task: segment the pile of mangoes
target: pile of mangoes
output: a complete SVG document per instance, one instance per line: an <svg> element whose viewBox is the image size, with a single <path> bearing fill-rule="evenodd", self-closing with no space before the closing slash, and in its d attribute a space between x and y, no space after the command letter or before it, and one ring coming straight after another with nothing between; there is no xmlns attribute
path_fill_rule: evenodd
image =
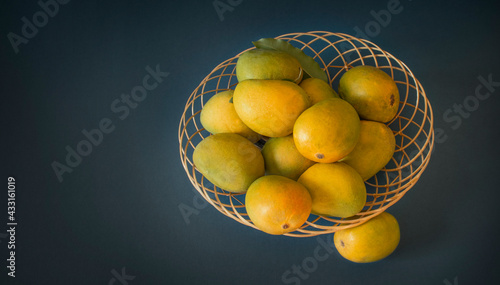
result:
<svg viewBox="0 0 500 285"><path fill-rule="evenodd" d="M236 66L237 84L234 89L217 93L205 103L200 115L201 124L211 135L202 140L196 147L193 154L195 168L217 187L233 193L245 193L245 205L248 216L255 226L266 233L277 235L294 231L303 226L311 214L341 218L351 217L363 210L367 198L365 181L382 169L391 159L395 150L395 136L386 123L392 120L397 113L400 102L398 89L392 77L376 67L363 65L350 68L340 79L337 93L330 85L325 73L313 59L284 41L265 39L256 49L248 50L239 56ZM390 219L378 219L384 228L384 220L390 230L385 231L393 241L383 255L391 254L399 241L399 227ZM338 240L338 248L348 249L348 239ZM356 262L375 261L365 256ZM371 221L359 227L370 227ZM375 260L385 257L378 255Z"/></svg>

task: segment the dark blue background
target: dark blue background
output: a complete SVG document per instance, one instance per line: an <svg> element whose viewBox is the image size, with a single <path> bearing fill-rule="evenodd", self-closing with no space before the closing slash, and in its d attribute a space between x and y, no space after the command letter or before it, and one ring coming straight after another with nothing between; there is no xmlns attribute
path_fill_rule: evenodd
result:
<svg viewBox="0 0 500 285"><path fill-rule="evenodd" d="M112 270L136 277L127 284L281 284L283 272L311 257L319 243L316 238L293 238L267 235L231 220L209 206L190 216L188 225L179 211L179 204L194 207L195 194L180 162L177 133L179 121L187 98L200 82L217 64L251 46L251 41L287 33L320 30L353 34L375 18L371 13L386 9L388 1L232 1L235 7L219 18L212 1L73 1L59 7L58 13L25 44L21 44L16 54L7 36L10 32L21 35L22 17L30 19L40 8L36 1L3 1L1 5L0 77L2 147L1 168L4 189L0 194L0 230L7 226L7 176L15 176L17 189L16 278L6 277L7 240L0 235L0 284L108 284L114 277ZM499 281L499 194L497 181L499 150L498 89L457 125L455 113L443 118L447 111L474 94L480 76L500 82L500 21L498 4L494 1L401 1L402 10L370 40L406 63L423 85L434 111L435 127L440 129L430 164L418 183L395 205L388 210L399 220L402 238L398 249L388 258L372 264L353 264L334 252L299 284L491 284ZM59 182L51 166L52 161L64 162L67 145L73 148L83 139L82 131L96 128L102 118L109 118L116 128L88 156ZM123 121L110 110L110 103L141 83L148 65L170 73Z"/></svg>

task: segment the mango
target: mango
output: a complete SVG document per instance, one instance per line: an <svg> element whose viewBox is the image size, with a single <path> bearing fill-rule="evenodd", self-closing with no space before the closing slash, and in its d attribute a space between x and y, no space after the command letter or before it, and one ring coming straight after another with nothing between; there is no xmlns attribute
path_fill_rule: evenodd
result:
<svg viewBox="0 0 500 285"><path fill-rule="evenodd" d="M363 65L354 67L347 71L341 78L339 84L339 93L340 97L352 104L362 119L371 120L385 123L393 119L398 111L400 99L399 91L395 82L387 73L375 67Z"/></svg>
<svg viewBox="0 0 500 285"><path fill-rule="evenodd" d="M334 244L339 253L345 258L353 262L360 263L365 263L374 262L383 259L391 254L398 246L400 239L400 230L399 225L395 217L387 212L384 212L362 224L355 227L342 230L335 233L334 238Z"/></svg>
<svg viewBox="0 0 500 285"><path fill-rule="evenodd" d="M277 137L286 136L292 133L293 127L296 120L302 112L310 106L310 103L307 95L303 89L293 82L282 80L267 80L250 79L241 82L236 86L233 97L233 102L236 112L243 122L252 130L262 135L270 137Z"/></svg>
<svg viewBox="0 0 500 285"><path fill-rule="evenodd" d="M296 181L305 170L315 163L315 162L306 158L299 153L295 145L292 134L290 136L273 138L269 138L262 149L262 153L265 163L266 175L280 175Z"/></svg>
<svg viewBox="0 0 500 285"><path fill-rule="evenodd" d="M258 49L248 50L239 56L236 66L236 75L239 82L250 79L288 80L296 83L300 82L303 76L303 70L298 60L287 53L280 51L268 49Z"/></svg>
<svg viewBox="0 0 500 285"><path fill-rule="evenodd" d="M247 139L238 134L230 133L219 133L207 137L200 142L196 147L193 153L193 161L196 168L207 179L216 186L230 192L239 193L246 191L253 181L265 174L264 161L260 149Z"/></svg>
<svg viewBox="0 0 500 285"><path fill-rule="evenodd" d="M353 168L346 164L341 162L333 163L319 163L315 164L306 170L297 181L307 188L312 198L312 213L323 216L329 216L345 218L350 217L360 212L363 208L366 202L366 187L361 177Z"/></svg>
<svg viewBox="0 0 500 285"><path fill-rule="evenodd" d="M361 120L360 138L354 149L344 158L341 161L353 167L361 176L365 180L366 180L373 176L383 168L391 159L395 151L395 137L390 128L383 123L372 121Z"/></svg>
<svg viewBox="0 0 500 285"><path fill-rule="evenodd" d="M311 197L307 189L302 185L295 181L288 178L276 175L268 175L260 178L250 185L245 198L245 204L248 216L257 228L269 234L278 235L294 231L302 226L310 215L312 202Z"/></svg>
<svg viewBox="0 0 500 285"><path fill-rule="evenodd" d="M235 110L231 99L232 99L234 91L232 90L226 90L228 91L223 91L216 94L207 101L202 109L200 116L200 120L203 127L212 134L223 133L235 133L241 135L254 143L258 141L261 136L246 126L238 116Z"/></svg>
<svg viewBox="0 0 500 285"><path fill-rule="evenodd" d="M331 98L319 102L302 113L296 121L293 130L293 137L297 148L300 153L307 158L316 162L329 163L337 161L348 155L354 148L358 141L360 133L360 119L354 108L347 102L339 98Z"/></svg>
<svg viewBox="0 0 500 285"><path fill-rule="evenodd" d="M334 91L330 85L324 81L320 79L311 77L303 80L300 82L299 86L305 90L309 97L312 106L313 105L323 100L331 98L340 98L338 94Z"/></svg>

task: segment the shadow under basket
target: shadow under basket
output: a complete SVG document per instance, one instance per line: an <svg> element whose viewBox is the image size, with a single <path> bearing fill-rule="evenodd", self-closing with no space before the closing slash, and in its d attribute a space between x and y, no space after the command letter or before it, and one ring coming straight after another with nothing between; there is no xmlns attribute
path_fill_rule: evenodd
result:
<svg viewBox="0 0 500 285"><path fill-rule="evenodd" d="M428 164L434 143L433 116L431 106L420 83L406 65L392 55L369 41L344 34L318 31L303 33L293 33L282 35L275 38L285 40L315 59L326 72L331 86L337 91L340 77L350 68L360 65L368 65L375 66L387 73L396 81L400 95L400 105L396 117L386 124L393 130L396 140L396 150L390 162L377 174L365 182L367 193L367 201L362 211L356 215L347 219L332 217L324 217L311 214L305 224L295 231L284 235L295 237L306 237L332 233L361 224L381 213L401 199L417 182ZM200 124L200 113L205 103L216 93L235 88L237 81L235 70L237 59L245 51L222 62L209 73L192 93L186 103L179 126L178 136L181 162L192 184L204 199L223 214L245 225L256 228L247 215L244 202L245 194L230 193L213 185L193 166L192 157L195 146L206 137L210 135Z"/></svg>

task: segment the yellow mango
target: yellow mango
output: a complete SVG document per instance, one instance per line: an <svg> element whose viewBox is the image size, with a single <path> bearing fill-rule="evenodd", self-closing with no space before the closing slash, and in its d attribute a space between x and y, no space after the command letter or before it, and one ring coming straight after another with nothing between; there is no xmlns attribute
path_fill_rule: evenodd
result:
<svg viewBox="0 0 500 285"><path fill-rule="evenodd" d="M203 127L212 134L223 133L237 133L255 143L259 140L261 136L246 126L238 116L231 101L234 90L229 90L227 91L223 91L216 94L205 103L200 114L200 120Z"/></svg>
<svg viewBox="0 0 500 285"><path fill-rule="evenodd" d="M308 95L312 105L313 105L323 100L331 98L339 98L339 96L332 88L329 84L324 81L320 79L311 77L303 80L300 82L299 86L305 90Z"/></svg>
<svg viewBox="0 0 500 285"><path fill-rule="evenodd" d="M291 136L272 138L268 139L262 150L263 157L265 162L266 174L271 175L281 175L294 180L297 180L302 173L308 168L316 162L314 162L306 158L299 153L295 145L292 134Z"/></svg>
<svg viewBox="0 0 500 285"><path fill-rule="evenodd" d="M400 98L397 86L393 79L385 72L375 67L363 65L354 67L347 71L341 78L339 84L339 93L340 97L352 104L362 119L377 121L385 123L393 119L397 113L399 106Z"/></svg>
<svg viewBox="0 0 500 285"><path fill-rule="evenodd" d="M311 209L311 197L308 191L304 186L297 182L288 178L276 175L269 175L260 178L250 185L246 195L245 201L246 209L250 219L257 228L267 233L275 235L279 235L296 230L302 226L310 215Z"/></svg>
<svg viewBox="0 0 500 285"><path fill-rule="evenodd" d="M391 129L383 123L372 121L361 120L360 138L354 149L344 158L341 161L353 167L361 176L365 180L366 180L373 176L378 172L389 162L393 155L395 150L395 137Z"/></svg>
<svg viewBox="0 0 500 285"><path fill-rule="evenodd" d="M301 175L298 181L306 187L311 195L312 199L312 213L317 215L339 217L343 218L353 216L362 210L366 202L366 187L361 177L353 168L342 162L336 162L334 163L318 163L311 166Z"/></svg>
<svg viewBox="0 0 500 285"><path fill-rule="evenodd" d="M344 157L352 151L358 141L360 132L360 120L358 115L352 106L344 100L337 98L331 98L319 102L302 113L295 123L293 133L295 144L299 152L308 159L318 162L327 163L338 161Z"/></svg>
<svg viewBox="0 0 500 285"><path fill-rule="evenodd" d="M296 120L303 111L310 106L308 97L304 90L294 83L289 81L281 80L262 80L253 79L240 82L235 89L233 97L233 101L236 112L243 122L252 130L262 135L270 137L277 137L286 136L292 133L293 127Z"/></svg>
<svg viewBox="0 0 500 285"><path fill-rule="evenodd" d="M355 227L342 230L335 233L334 238L334 244L339 253L345 258L353 262L360 263L366 263L378 261L390 255L398 246L400 239L400 230L399 225L394 216L386 212L384 212L360 225Z"/></svg>

